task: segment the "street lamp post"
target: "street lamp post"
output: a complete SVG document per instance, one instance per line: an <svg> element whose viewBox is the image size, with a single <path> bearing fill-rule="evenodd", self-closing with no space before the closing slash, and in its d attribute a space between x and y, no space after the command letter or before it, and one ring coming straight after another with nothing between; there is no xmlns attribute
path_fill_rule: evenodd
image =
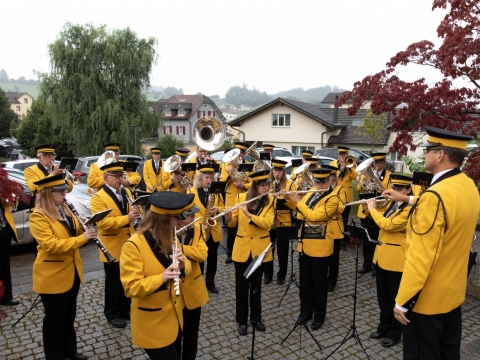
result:
<svg viewBox="0 0 480 360"><path fill-rule="evenodd" d="M137 126L135 125L129 125L134 128L134 137L135 141L134 145L135 143L134 155L137 155L137 135L136 137Z"/></svg>

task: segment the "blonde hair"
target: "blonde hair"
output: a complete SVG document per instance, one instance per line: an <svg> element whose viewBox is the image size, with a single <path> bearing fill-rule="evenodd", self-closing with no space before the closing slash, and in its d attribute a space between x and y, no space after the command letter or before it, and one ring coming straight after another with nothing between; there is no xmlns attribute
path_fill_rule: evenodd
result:
<svg viewBox="0 0 480 360"><path fill-rule="evenodd" d="M139 234L143 234L150 230L152 236L155 240L156 244L160 249L161 252L166 255L172 251L173 235L174 237L173 231L170 227L170 215L158 214L149 210L148 210L143 218L139 227L135 232Z"/></svg>
<svg viewBox="0 0 480 360"><path fill-rule="evenodd" d="M46 216L53 222L57 220L64 220L60 215L57 210L58 206L54 202L52 195L52 188L44 188L38 192L35 202L35 211L36 211ZM64 202L61 206L62 211L67 214L71 214L71 213L67 205Z"/></svg>

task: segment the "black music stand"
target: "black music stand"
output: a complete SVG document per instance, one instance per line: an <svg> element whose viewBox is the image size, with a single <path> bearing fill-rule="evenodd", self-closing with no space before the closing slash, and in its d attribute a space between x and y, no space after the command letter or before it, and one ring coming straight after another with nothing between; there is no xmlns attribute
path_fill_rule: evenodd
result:
<svg viewBox="0 0 480 360"><path fill-rule="evenodd" d="M186 162L181 164L181 170L185 172L195 172L196 170L197 164L196 162L192 163Z"/></svg>
<svg viewBox="0 0 480 360"><path fill-rule="evenodd" d="M243 163L239 165L239 167L238 171L241 172L252 172L255 164L253 163Z"/></svg>
<svg viewBox="0 0 480 360"><path fill-rule="evenodd" d="M284 223L280 223L280 230L278 234L278 240L285 240L289 241L290 253L290 265L291 271L289 279L284 293L277 307L280 307L281 303L288 292L291 285L293 282L298 288L300 287L299 283L296 278L294 271L293 261L293 257L295 250L293 246L293 240L298 240L298 233L299 225L291 222L287 222L287 224L293 224L290 226L285 226Z"/></svg>
<svg viewBox="0 0 480 360"><path fill-rule="evenodd" d="M271 156L269 152L261 152L260 155L260 160L267 161L271 161Z"/></svg>
<svg viewBox="0 0 480 360"><path fill-rule="evenodd" d="M325 360L329 358L344 344L350 339L353 338L355 339L356 343L358 343L368 359L370 359L367 353L360 340L356 326L356 316L357 294L357 286L359 275L358 277L359 246L360 242L366 241L370 241L370 238L366 229L360 226L359 227L352 217L352 225L348 225L350 236L357 239L356 246L355 269L354 296L353 297L354 301L353 312L352 324L349 329L347 333L340 344L325 358Z"/></svg>
<svg viewBox="0 0 480 360"><path fill-rule="evenodd" d="M271 250L272 246L272 243L269 243L265 250L258 256L253 259L243 274L247 280L252 274L260 269L264 259ZM252 338L251 353L250 357L247 357L248 360L254 360L255 333L256 324L259 319L250 319L250 324L251 322L253 330L252 334ZM253 289L252 294L257 297L259 293L258 289ZM253 299L251 303L256 303ZM261 280L260 285L261 287Z"/></svg>
<svg viewBox="0 0 480 360"><path fill-rule="evenodd" d="M78 160L79 159L74 158L70 158L62 157L60 162L59 169L65 170L71 173L71 172L75 170Z"/></svg>

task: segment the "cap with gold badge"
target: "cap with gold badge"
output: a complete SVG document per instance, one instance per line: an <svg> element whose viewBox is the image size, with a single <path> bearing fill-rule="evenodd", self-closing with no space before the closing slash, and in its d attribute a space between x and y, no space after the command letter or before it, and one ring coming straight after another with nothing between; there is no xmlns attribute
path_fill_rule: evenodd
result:
<svg viewBox="0 0 480 360"><path fill-rule="evenodd" d="M67 190L70 188L69 187L66 183L64 174L57 174L59 175L49 176L35 182L34 183L39 191L47 188L51 188L53 192L54 191L62 191Z"/></svg>
<svg viewBox="0 0 480 360"><path fill-rule="evenodd" d="M427 142L419 146L423 147L444 146L466 150L467 145L468 141L472 139L472 137L451 131L434 127L429 126L425 126L425 129L428 135Z"/></svg>
<svg viewBox="0 0 480 360"><path fill-rule="evenodd" d="M337 146L338 152L341 153L348 153L348 150L350 150L350 148L343 146Z"/></svg>
<svg viewBox="0 0 480 360"><path fill-rule="evenodd" d="M257 183L261 183L270 182L270 170L261 170L249 175L250 179L254 182Z"/></svg>
<svg viewBox="0 0 480 360"><path fill-rule="evenodd" d="M374 152L376 153L372 153L371 155L375 162L376 161L381 161L386 159L387 153L383 152Z"/></svg>
<svg viewBox="0 0 480 360"><path fill-rule="evenodd" d="M313 180L318 183L323 183L327 181L330 175L331 171L330 169L322 168L316 168L318 169L313 169L311 172Z"/></svg>
<svg viewBox="0 0 480 360"><path fill-rule="evenodd" d="M114 163L107 164L101 167L100 169L104 174L109 173L114 173L123 174L123 170L124 170L122 162L112 162Z"/></svg>
<svg viewBox="0 0 480 360"><path fill-rule="evenodd" d="M302 156L305 158L311 157L313 156L313 152L308 150L302 150Z"/></svg>
<svg viewBox="0 0 480 360"><path fill-rule="evenodd" d="M181 157L187 157L189 155L190 151L190 150L187 149L182 147L176 147L175 149L176 155L180 156Z"/></svg>
<svg viewBox="0 0 480 360"><path fill-rule="evenodd" d="M35 147L36 152L37 150L37 155L44 154L51 154L55 155L55 153L56 145L49 144L46 144L42 145Z"/></svg>
<svg viewBox="0 0 480 360"><path fill-rule="evenodd" d="M184 210L188 205L192 203L195 194L185 194L177 192L162 191L160 192L156 192L149 196L150 210L155 213L162 215L174 216L181 220L185 220Z"/></svg>
<svg viewBox="0 0 480 360"><path fill-rule="evenodd" d="M152 154L160 154L162 150L160 149L162 148L151 148L150 150Z"/></svg>
<svg viewBox="0 0 480 360"><path fill-rule="evenodd" d="M119 151L121 146L120 143L112 142L114 143L111 143L105 144L105 151Z"/></svg>
<svg viewBox="0 0 480 360"><path fill-rule="evenodd" d="M285 169L286 166L288 162L286 161L281 160L277 159L275 159L271 161L271 164L272 168L277 169Z"/></svg>
<svg viewBox="0 0 480 360"><path fill-rule="evenodd" d="M235 144L235 148L237 148L244 151L247 150L248 147L247 147L246 143L242 142L236 142Z"/></svg>

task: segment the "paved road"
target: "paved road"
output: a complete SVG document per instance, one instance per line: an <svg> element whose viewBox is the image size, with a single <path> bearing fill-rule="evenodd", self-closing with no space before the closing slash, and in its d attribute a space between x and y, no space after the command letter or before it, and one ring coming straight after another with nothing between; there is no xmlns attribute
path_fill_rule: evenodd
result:
<svg viewBox="0 0 480 360"><path fill-rule="evenodd" d="M341 344L352 324L356 246L349 245L341 251L340 278L335 291L329 294L327 319L322 328L311 333L321 345L321 350L303 327L298 328L282 343L294 326L299 310L298 290L294 284L285 294L286 284L280 287L274 283L262 287L263 321L267 328L265 333L256 333L254 355L256 359L323 359ZM79 351L88 355L90 359L147 359L142 350L131 345L130 328L117 330L108 325L102 316L103 306L103 272L98 262L96 245L90 245L81 249L82 257L87 268L86 283L81 287L78 299L77 332ZM234 271L233 265L224 265L225 251L220 247L219 265L216 282L220 295L211 295L210 302L202 308L198 359L244 359L250 356L252 341L252 330L250 326L248 336L238 336L235 320ZM11 324L27 311L36 295L32 293L27 280L35 254L14 254L12 259L15 264L14 291L23 303L16 307L1 307L9 316L0 323L0 359L44 359L41 329L43 310L40 304L12 329ZM369 339L368 334L374 330L379 317L374 280L369 274L358 279L356 328L363 347L371 359L402 359L402 343L388 349L381 348L380 341ZM462 359L480 359L480 301L468 296L463 306ZM352 337L330 358L337 359L366 359L366 355ZM294 272L298 277L297 255L294 255ZM162 336L161 331L151 336Z"/></svg>

